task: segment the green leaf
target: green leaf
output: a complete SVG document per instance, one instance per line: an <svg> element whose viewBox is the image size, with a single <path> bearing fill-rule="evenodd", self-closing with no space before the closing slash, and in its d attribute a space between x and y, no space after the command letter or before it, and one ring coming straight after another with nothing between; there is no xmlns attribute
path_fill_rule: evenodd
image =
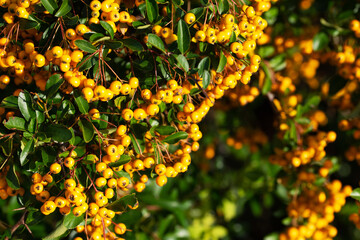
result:
<svg viewBox="0 0 360 240"><path fill-rule="evenodd" d="M64 80L61 76L60 74L55 74L50 77L46 83L45 89L45 93L49 99L50 98L53 97L58 91L61 86L64 82Z"/></svg>
<svg viewBox="0 0 360 240"><path fill-rule="evenodd" d="M95 33L91 35L89 39L90 42L93 42L98 40L104 37L105 35L101 33Z"/></svg>
<svg viewBox="0 0 360 240"><path fill-rule="evenodd" d="M84 57L77 65L77 66L79 69L79 71L84 71L90 68L96 64L98 58L93 56L86 56L88 57Z"/></svg>
<svg viewBox="0 0 360 240"><path fill-rule="evenodd" d="M198 66L199 72L198 70L200 77L202 77L205 70L209 71L210 69L210 58L208 57L203 58L199 63Z"/></svg>
<svg viewBox="0 0 360 240"><path fill-rule="evenodd" d="M199 8L194 8L189 11L189 13L193 13L196 17L196 19L199 19L205 12L205 8L201 7L197 7Z"/></svg>
<svg viewBox="0 0 360 240"><path fill-rule="evenodd" d="M63 225L68 229L73 229L77 227L80 223L84 221L84 214L78 217L77 217L71 212L69 214L64 217L63 221Z"/></svg>
<svg viewBox="0 0 360 240"><path fill-rule="evenodd" d="M66 115L71 114L69 115L74 115L75 113L75 108L71 102L72 101L67 100L63 100L65 101L62 101L60 106L57 112L57 118L59 119L63 119Z"/></svg>
<svg viewBox="0 0 360 240"><path fill-rule="evenodd" d="M57 153L54 148L53 148L49 146L41 149L41 156L43 163L47 166L51 164L56 160L57 154Z"/></svg>
<svg viewBox="0 0 360 240"><path fill-rule="evenodd" d="M45 120L45 115L42 111L36 110L35 111L36 119L38 124L40 124L44 122Z"/></svg>
<svg viewBox="0 0 360 240"><path fill-rule="evenodd" d="M0 107L15 109L18 109L18 97L12 95L10 96L9 96L3 99L0 105Z"/></svg>
<svg viewBox="0 0 360 240"><path fill-rule="evenodd" d="M160 134L161 135L169 135L175 132L176 130L176 128L171 126L159 126L154 129L154 130Z"/></svg>
<svg viewBox="0 0 360 240"><path fill-rule="evenodd" d="M35 117L35 112L32 105L32 98L29 92L25 91L21 91L18 97L18 105L21 112L26 121L29 121L30 119Z"/></svg>
<svg viewBox="0 0 360 240"><path fill-rule="evenodd" d="M30 159L27 159L28 154L34 151L34 148L35 142L34 138L31 138L26 144L20 155L20 162L21 166L25 165L29 160Z"/></svg>
<svg viewBox="0 0 360 240"><path fill-rule="evenodd" d="M82 119L78 122L78 124L83 135L84 141L87 143L89 143L92 139L94 135L94 129L93 125L89 121Z"/></svg>
<svg viewBox="0 0 360 240"><path fill-rule="evenodd" d="M4 126L9 129L14 129L22 131L24 131L26 130L25 125L25 119L18 117L10 117L8 121L4 123Z"/></svg>
<svg viewBox="0 0 360 240"><path fill-rule="evenodd" d="M115 50L121 48L125 47L124 46L123 42L112 40L107 41L105 42L105 46L111 49Z"/></svg>
<svg viewBox="0 0 360 240"><path fill-rule="evenodd" d="M275 53L275 48L272 46L262 46L259 48L259 52L258 50L259 55L263 58L265 58L269 57Z"/></svg>
<svg viewBox="0 0 360 240"><path fill-rule="evenodd" d="M161 38L154 34L150 33L149 35L148 33L148 43L153 46L165 53L166 53L165 47L163 41L162 42Z"/></svg>
<svg viewBox="0 0 360 240"><path fill-rule="evenodd" d="M70 130L66 127L62 125L58 124L51 124L53 125L49 125L46 129L45 132L47 136L48 137L58 142L65 142L69 141L72 137L72 134Z"/></svg>
<svg viewBox="0 0 360 240"><path fill-rule="evenodd" d="M55 17L60 17L64 16L69 12L70 12L72 8L71 7L68 1L69 0L62 0L62 3L59 9L55 14Z"/></svg>
<svg viewBox="0 0 360 240"><path fill-rule="evenodd" d="M21 18L19 21L20 24L20 28L26 30L35 28L41 25L37 22L29 19Z"/></svg>
<svg viewBox="0 0 360 240"><path fill-rule="evenodd" d="M220 15L227 13L229 10L229 1L227 0L219 0L218 3L219 8L218 6L218 8Z"/></svg>
<svg viewBox="0 0 360 240"><path fill-rule="evenodd" d="M274 71L278 71L282 70L286 67L285 54L280 54L272 58L269 62L270 66Z"/></svg>
<svg viewBox="0 0 360 240"><path fill-rule="evenodd" d="M148 20L152 23L155 22L159 15L159 8L155 0L146 0L146 11Z"/></svg>
<svg viewBox="0 0 360 240"><path fill-rule="evenodd" d="M145 150L144 141L145 140L137 138L133 135L135 134L129 134L130 137L135 151L138 154L143 154L141 153Z"/></svg>
<svg viewBox="0 0 360 240"><path fill-rule="evenodd" d="M109 164L110 167L117 167L125 164L131 161L131 157L128 155L124 154L122 155L121 155L120 159L117 161Z"/></svg>
<svg viewBox="0 0 360 240"><path fill-rule="evenodd" d="M308 99L302 109L302 113L305 113L309 111L315 107L320 103L321 99L321 97L316 95L313 96L309 98L309 101Z"/></svg>
<svg viewBox="0 0 360 240"><path fill-rule="evenodd" d="M313 39L313 50L316 51L324 49L328 44L329 42L329 38L327 34L323 32L320 32L316 34Z"/></svg>
<svg viewBox="0 0 360 240"><path fill-rule="evenodd" d="M209 71L205 70L203 74L202 85L203 83L203 89L205 89L209 86L211 79L211 75Z"/></svg>
<svg viewBox="0 0 360 240"><path fill-rule="evenodd" d="M226 65L227 61L227 59L224 53L223 52L222 50L220 54L220 59L219 64L216 71L217 73L221 73L224 69Z"/></svg>
<svg viewBox="0 0 360 240"><path fill-rule="evenodd" d="M108 32L112 40L114 38L114 34L115 34L113 29L112 26L108 23L104 21L100 21L101 26Z"/></svg>
<svg viewBox="0 0 360 240"><path fill-rule="evenodd" d="M354 189L350 195L351 197L358 201L360 201L360 188L355 188L357 189Z"/></svg>
<svg viewBox="0 0 360 240"><path fill-rule="evenodd" d="M80 112L84 114L87 114L89 110L89 105L87 101L86 101L82 95L80 95L78 91L74 91L74 93L75 101L78 107Z"/></svg>
<svg viewBox="0 0 360 240"><path fill-rule="evenodd" d="M180 19L178 23L177 35L178 39L177 41L178 43L178 47L181 53L183 54L190 48L191 38L190 32L188 26L184 20Z"/></svg>
<svg viewBox="0 0 360 240"><path fill-rule="evenodd" d="M190 71L189 70L189 64L185 56L181 55L178 55L176 58L178 62L178 63L182 69L186 72Z"/></svg>
<svg viewBox="0 0 360 240"><path fill-rule="evenodd" d="M41 240L60 240L62 238L66 237L69 233L70 232L68 228L67 228L62 224L58 227L54 230L54 231L44 238Z"/></svg>
<svg viewBox="0 0 360 240"><path fill-rule="evenodd" d="M124 46L134 51L143 51L144 49L141 43L138 41L134 39L126 38L128 39L120 39L119 42L123 43Z"/></svg>
<svg viewBox="0 0 360 240"><path fill-rule="evenodd" d="M267 66L267 65L262 62L261 64L261 68L264 70L265 76L264 82L262 88L262 94L266 94L271 90L272 82L272 81L270 77L270 72Z"/></svg>
<svg viewBox="0 0 360 240"><path fill-rule="evenodd" d="M177 132L165 138L165 139L162 141L170 144L174 144L183 139L186 139L188 137L188 133L182 131L178 131L180 132Z"/></svg>
<svg viewBox="0 0 360 240"><path fill-rule="evenodd" d="M7 173L6 178L6 179L8 186L15 190L19 189L20 187L20 183L17 175L16 174L15 165L13 165L9 170Z"/></svg>
<svg viewBox="0 0 360 240"><path fill-rule="evenodd" d="M10 156L12 154L13 146L13 142L14 138L10 137L2 137L0 140L0 147L2 150L5 156Z"/></svg>
<svg viewBox="0 0 360 240"><path fill-rule="evenodd" d="M123 211L127 209L129 207L127 206L136 207L134 206L138 205L138 201L136 197L135 198L135 193L134 193L127 195L115 201L107 206L107 208L116 212L117 211Z"/></svg>
<svg viewBox="0 0 360 240"><path fill-rule="evenodd" d="M51 14L53 14L53 13L58 7L57 3L53 0L41 0L41 2L45 9Z"/></svg>
<svg viewBox="0 0 360 240"><path fill-rule="evenodd" d="M76 39L75 44L77 47L85 52L92 53L96 52L98 49L93 45L89 42L85 40L77 40Z"/></svg>

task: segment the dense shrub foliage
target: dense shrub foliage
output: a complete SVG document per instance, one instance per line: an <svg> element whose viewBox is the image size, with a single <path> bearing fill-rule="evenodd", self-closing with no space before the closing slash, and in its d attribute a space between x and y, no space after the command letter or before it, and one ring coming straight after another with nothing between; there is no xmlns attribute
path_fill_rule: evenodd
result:
<svg viewBox="0 0 360 240"><path fill-rule="evenodd" d="M358 142L360 138L359 95L360 64L358 42L360 35L359 4L353 1L285 0L279 2L266 0L204 0L198 1L166 0L107 0L101 1L3 0L1 4L0 67L0 193L1 239L281 239L354 239L359 236L360 219L355 201L360 199L356 173L360 159Z"/></svg>

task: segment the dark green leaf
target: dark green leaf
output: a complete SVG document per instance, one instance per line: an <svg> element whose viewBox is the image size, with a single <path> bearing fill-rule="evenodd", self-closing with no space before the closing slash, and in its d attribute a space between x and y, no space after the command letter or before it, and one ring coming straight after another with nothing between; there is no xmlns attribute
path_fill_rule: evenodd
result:
<svg viewBox="0 0 360 240"><path fill-rule="evenodd" d="M327 34L323 32L320 32L316 34L313 39L313 50L316 51L324 49L328 44L329 42L329 38Z"/></svg>
<svg viewBox="0 0 360 240"><path fill-rule="evenodd" d="M12 95L10 96L9 96L3 99L0 105L0 107L15 109L18 109L18 97Z"/></svg>
<svg viewBox="0 0 360 240"><path fill-rule="evenodd" d="M79 71L84 71L90 68L95 65L98 61L98 58L93 56L89 57L91 56L87 56L83 58L77 65L77 66L79 69Z"/></svg>
<svg viewBox="0 0 360 240"><path fill-rule="evenodd" d="M112 40L114 37L114 31L111 25L108 23L104 21L100 21L101 26L108 32Z"/></svg>
<svg viewBox="0 0 360 240"><path fill-rule="evenodd" d="M53 147L45 147L41 149L41 156L43 163L47 166L48 166L53 163L56 159L57 154Z"/></svg>
<svg viewBox="0 0 360 240"><path fill-rule="evenodd" d="M64 217L63 221L63 225L68 229L73 229L79 225L80 223L84 221L84 214L81 216L77 217L71 212L69 214Z"/></svg>
<svg viewBox="0 0 360 240"><path fill-rule="evenodd" d="M98 49L93 45L89 42L85 40L77 40L76 39L75 44L77 47L85 52L92 53L96 52Z"/></svg>
<svg viewBox="0 0 360 240"><path fill-rule="evenodd" d="M123 42L116 40L118 41L112 40L107 41L105 42L105 46L111 49L117 50L115 49L123 48L124 46Z"/></svg>
<svg viewBox="0 0 360 240"><path fill-rule="evenodd" d="M208 57L203 58L199 63L198 66L199 71L198 71L200 76L202 77L205 70L209 71L210 69L210 58Z"/></svg>
<svg viewBox="0 0 360 240"><path fill-rule="evenodd" d="M139 139L135 138L136 137L132 134L129 134L130 137L135 151L138 154L142 154L142 152L143 152L145 148L144 144L144 140L143 139Z"/></svg>
<svg viewBox="0 0 360 240"><path fill-rule="evenodd" d="M153 46L165 53L166 52L164 44L160 37L159 37L156 35L151 33L149 34L148 35L148 43Z"/></svg>
<svg viewBox="0 0 360 240"><path fill-rule="evenodd" d="M178 131L180 132L177 132L165 138L165 139L162 141L170 144L174 144L183 139L186 139L188 137L188 133L182 131Z"/></svg>
<svg viewBox="0 0 360 240"><path fill-rule="evenodd" d="M171 126L158 126L157 128L156 126L154 130L160 134L161 135L169 135L175 132L176 130L176 128Z"/></svg>
<svg viewBox="0 0 360 240"><path fill-rule="evenodd" d="M211 75L209 71L205 70L203 74L202 82L203 86L202 85L203 89L205 89L209 86L211 79Z"/></svg>
<svg viewBox="0 0 360 240"><path fill-rule="evenodd" d="M51 14L53 14L53 13L58 7L57 3L53 0L41 0L42 5L44 6L47 11Z"/></svg>
<svg viewBox="0 0 360 240"><path fill-rule="evenodd" d="M59 9L55 14L55 17L60 17L64 16L69 12L70 12L72 8L71 7L68 1L69 0L62 0L62 3Z"/></svg>
<svg viewBox="0 0 360 240"><path fill-rule="evenodd" d="M189 11L189 12L194 14L196 17L196 19L199 19L205 12L205 8L201 7L197 7L199 8L194 8Z"/></svg>
<svg viewBox="0 0 360 240"><path fill-rule="evenodd" d="M94 33L90 36L89 41L92 42L96 41L104 37L104 34L100 33Z"/></svg>
<svg viewBox="0 0 360 240"><path fill-rule="evenodd" d="M13 165L9 170L7 173L6 178L6 179L8 186L15 190L19 189L20 187L20 183L17 175L16 174L15 165Z"/></svg>
<svg viewBox="0 0 360 240"><path fill-rule="evenodd" d="M134 193L127 195L115 201L107 206L108 209L115 211L123 211L127 209L129 207L127 206L136 207L134 206L138 205L138 201Z"/></svg>
<svg viewBox="0 0 360 240"><path fill-rule="evenodd" d="M57 112L57 118L59 119L63 119L66 115L70 114L71 115L75 114L75 108L71 102L72 101L66 100L64 100L61 104Z"/></svg>
<svg viewBox="0 0 360 240"><path fill-rule="evenodd" d="M50 98L53 97L58 91L61 86L64 82L64 79L60 77L62 76L59 74L55 74L50 77L46 83L45 89L45 93L49 99Z"/></svg>
<svg viewBox="0 0 360 240"><path fill-rule="evenodd" d="M41 25L38 22L28 19L21 18L19 21L20 24L20 28L26 30L35 28Z"/></svg>
<svg viewBox="0 0 360 240"><path fill-rule="evenodd" d="M124 46L134 51L143 51L144 49L141 43L138 41L134 39L126 38L128 39L120 39L119 41L123 43Z"/></svg>
<svg viewBox="0 0 360 240"><path fill-rule="evenodd" d="M13 146L13 142L14 138L10 137L4 137L0 139L0 147L5 156L10 156L12 154Z"/></svg>
<svg viewBox="0 0 360 240"><path fill-rule="evenodd" d="M190 32L188 26L184 20L180 19L178 23L177 35L178 39L177 41L178 43L178 47L181 53L183 54L190 48L191 38Z"/></svg>
<svg viewBox="0 0 360 240"><path fill-rule="evenodd" d="M146 0L146 11L148 20L152 23L158 18L159 14L159 9L158 5L155 0Z"/></svg>
<svg viewBox="0 0 360 240"><path fill-rule="evenodd" d="M227 13L229 10L229 1L227 0L219 0L218 3L219 8L218 6L218 8L220 15Z"/></svg>
<svg viewBox="0 0 360 240"><path fill-rule="evenodd" d="M217 73L221 73L224 69L226 65L227 61L227 59L222 50L220 54L220 59L219 64L216 71Z"/></svg>
<svg viewBox="0 0 360 240"><path fill-rule="evenodd" d="M130 162L131 158L129 155L128 155L125 154L121 155L120 159L117 161L109 164L110 167L117 167L125 164L129 162Z"/></svg>
<svg viewBox="0 0 360 240"><path fill-rule="evenodd" d="M74 93L75 101L78 107L80 112L84 114L87 114L89 110L89 106L88 102L84 99L82 95L80 95L78 91L74 91Z"/></svg>
<svg viewBox="0 0 360 240"><path fill-rule="evenodd" d="M48 126L47 127L45 131L45 132L47 136L48 137L56 141L61 142L65 142L69 141L72 137L72 134L70 130L66 127L62 125L58 124L53 124Z"/></svg>
<svg viewBox="0 0 360 240"><path fill-rule="evenodd" d="M25 91L21 91L18 97L18 105L21 112L26 121L29 121L30 119L35 117L35 112L32 105L32 98L29 92Z"/></svg>
<svg viewBox="0 0 360 240"><path fill-rule="evenodd" d="M94 135L94 129L93 125L89 121L82 119L78 122L78 124L83 135L83 138L86 143L89 143L92 139Z"/></svg>
<svg viewBox="0 0 360 240"><path fill-rule="evenodd" d="M178 62L178 63L182 69L186 72L190 71L189 70L189 64L185 56L181 55L178 55L176 58Z"/></svg>
<svg viewBox="0 0 360 240"><path fill-rule="evenodd" d="M34 148L35 142L34 138L31 138L25 145L25 146L20 155L20 162L21 166L25 165L28 161L27 157L29 154L30 153L34 151Z"/></svg>
<svg viewBox="0 0 360 240"><path fill-rule="evenodd" d="M25 131L25 123L26 123L25 119L18 117L10 117L8 121L4 123L4 126L9 129L14 129L22 131Z"/></svg>

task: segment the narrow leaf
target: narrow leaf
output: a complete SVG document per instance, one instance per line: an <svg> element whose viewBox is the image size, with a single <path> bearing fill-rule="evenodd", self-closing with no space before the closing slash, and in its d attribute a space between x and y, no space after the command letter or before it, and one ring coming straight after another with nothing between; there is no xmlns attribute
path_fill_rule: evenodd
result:
<svg viewBox="0 0 360 240"><path fill-rule="evenodd" d="M34 138L31 138L26 144L20 155L20 162L21 166L25 165L29 160L30 159L27 159L28 154L34 151L34 146L35 142Z"/></svg>
<svg viewBox="0 0 360 240"><path fill-rule="evenodd" d="M62 3L59 9L55 14L55 17L60 17L64 16L69 12L71 11L71 7L68 1L69 0L62 0Z"/></svg>
<svg viewBox="0 0 360 240"><path fill-rule="evenodd" d="M159 10L158 5L155 0L146 0L146 11L148 20L152 23L157 19L159 14Z"/></svg>
<svg viewBox="0 0 360 240"><path fill-rule="evenodd" d="M173 134L165 138L165 139L162 141L170 144L174 144L183 139L186 139L188 137L188 133L181 131L178 132Z"/></svg>
<svg viewBox="0 0 360 240"><path fill-rule="evenodd" d="M47 11L51 14L53 14L54 10L58 8L58 7L57 3L53 0L41 0L42 5L44 6Z"/></svg>
<svg viewBox="0 0 360 240"><path fill-rule="evenodd" d="M92 53L96 52L98 49L93 45L89 42L85 40L77 40L76 39L75 44L77 47L85 52Z"/></svg>
<svg viewBox="0 0 360 240"><path fill-rule="evenodd" d="M89 143L92 139L94 135L94 128L92 124L89 121L82 119L78 122L78 124L83 135L83 138L86 143Z"/></svg>
<svg viewBox="0 0 360 240"><path fill-rule="evenodd" d="M115 34L113 29L112 26L108 23L104 21L100 21L101 26L108 32L112 40L114 38L114 34Z"/></svg>
<svg viewBox="0 0 360 240"><path fill-rule="evenodd" d="M178 39L178 47L181 53L184 54L190 47L191 39L190 32L188 26L184 20L180 19L178 23L177 35Z"/></svg>

